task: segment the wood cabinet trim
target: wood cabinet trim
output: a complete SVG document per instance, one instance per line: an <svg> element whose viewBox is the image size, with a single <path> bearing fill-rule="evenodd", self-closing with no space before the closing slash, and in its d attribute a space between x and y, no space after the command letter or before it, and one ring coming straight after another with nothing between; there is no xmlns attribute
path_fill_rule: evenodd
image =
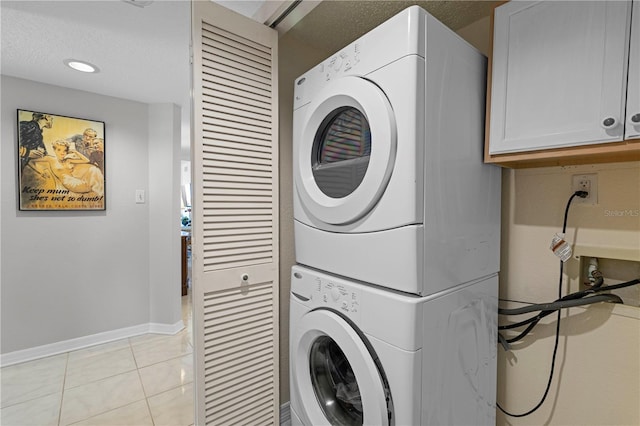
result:
<svg viewBox="0 0 640 426"><path fill-rule="evenodd" d="M603 163L610 162L617 162L636 161L640 160L640 139L611 143L545 150L495 155L485 157L485 162L510 168L540 167Z"/></svg>

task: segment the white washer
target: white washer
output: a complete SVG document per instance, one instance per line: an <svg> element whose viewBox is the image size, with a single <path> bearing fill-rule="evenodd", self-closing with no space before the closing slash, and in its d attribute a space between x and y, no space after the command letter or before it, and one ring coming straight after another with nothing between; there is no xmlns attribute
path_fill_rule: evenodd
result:
<svg viewBox="0 0 640 426"><path fill-rule="evenodd" d="M312 426L325 425L495 425L497 315L498 277L493 276L425 297L420 297L361 284L300 266L294 266L292 270L290 328L291 424Z"/></svg>
<svg viewBox="0 0 640 426"><path fill-rule="evenodd" d="M500 191L500 169L483 163L486 58L421 8L414 6L405 10L346 47L296 80L293 123L293 159L296 262L363 281L415 294L426 295L497 272L499 267Z"/></svg>

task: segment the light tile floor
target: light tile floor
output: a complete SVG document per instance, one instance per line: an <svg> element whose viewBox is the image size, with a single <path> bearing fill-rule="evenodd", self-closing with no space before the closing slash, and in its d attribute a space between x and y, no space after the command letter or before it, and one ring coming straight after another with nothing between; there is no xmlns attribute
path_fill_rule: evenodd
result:
<svg viewBox="0 0 640 426"><path fill-rule="evenodd" d="M173 336L150 334L139 336L7 367L1 368L0 424L4 426L93 425L131 425L138 426L147 425L188 426L193 424L193 341L191 331L191 311L190 296L184 296L182 300L185 329Z"/></svg>

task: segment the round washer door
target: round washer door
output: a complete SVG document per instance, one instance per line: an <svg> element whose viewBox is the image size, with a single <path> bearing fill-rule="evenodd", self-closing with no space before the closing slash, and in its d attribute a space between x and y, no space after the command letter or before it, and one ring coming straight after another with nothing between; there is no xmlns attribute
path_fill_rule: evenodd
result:
<svg viewBox="0 0 640 426"><path fill-rule="evenodd" d="M302 421L314 425L330 424L335 426L358 425L389 425L390 395L382 375L365 344L351 325L336 313L326 310L316 310L308 313L298 323L292 344L295 345L292 352L292 380L295 387L292 391L297 391L304 407L298 407Z"/></svg>
<svg viewBox="0 0 640 426"><path fill-rule="evenodd" d="M344 225L357 220L369 212L381 197L391 176L395 160L397 139L396 122L389 100L381 89L371 81L355 76L349 76L334 80L320 91L309 106L298 144L298 153L294 170L297 189L303 204L312 215L322 222L334 225Z"/></svg>

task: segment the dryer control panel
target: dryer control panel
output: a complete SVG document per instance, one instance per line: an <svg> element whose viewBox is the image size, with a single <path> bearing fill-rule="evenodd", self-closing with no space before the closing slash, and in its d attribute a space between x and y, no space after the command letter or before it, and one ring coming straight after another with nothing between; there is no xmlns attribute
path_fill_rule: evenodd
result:
<svg viewBox="0 0 640 426"><path fill-rule="evenodd" d="M358 65L360 62L361 42L356 42L344 48L340 51L322 62L296 80L294 88L294 110L310 102L312 98L307 94L312 93L316 93L329 82L338 77L355 74L364 71Z"/></svg>
<svg viewBox="0 0 640 426"><path fill-rule="evenodd" d="M348 45L300 76L295 80L294 93L294 110L310 102L316 93L335 79L348 75L366 76L373 72L406 56L417 55L424 59L426 55L426 12L420 8L407 9L407 14L399 14L387 21L384 26L377 27Z"/></svg>
<svg viewBox="0 0 640 426"><path fill-rule="evenodd" d="M334 310L355 321L359 320L360 314L360 293L355 285L346 282L342 279L318 272L313 274L308 272L300 270L294 267L292 271L291 290L292 294L302 303L312 309L322 307Z"/></svg>
<svg viewBox="0 0 640 426"><path fill-rule="evenodd" d="M324 80L329 81L334 77L342 73L347 73L360 62L360 52L361 50L360 43L353 43L317 66L317 71L323 75Z"/></svg>

